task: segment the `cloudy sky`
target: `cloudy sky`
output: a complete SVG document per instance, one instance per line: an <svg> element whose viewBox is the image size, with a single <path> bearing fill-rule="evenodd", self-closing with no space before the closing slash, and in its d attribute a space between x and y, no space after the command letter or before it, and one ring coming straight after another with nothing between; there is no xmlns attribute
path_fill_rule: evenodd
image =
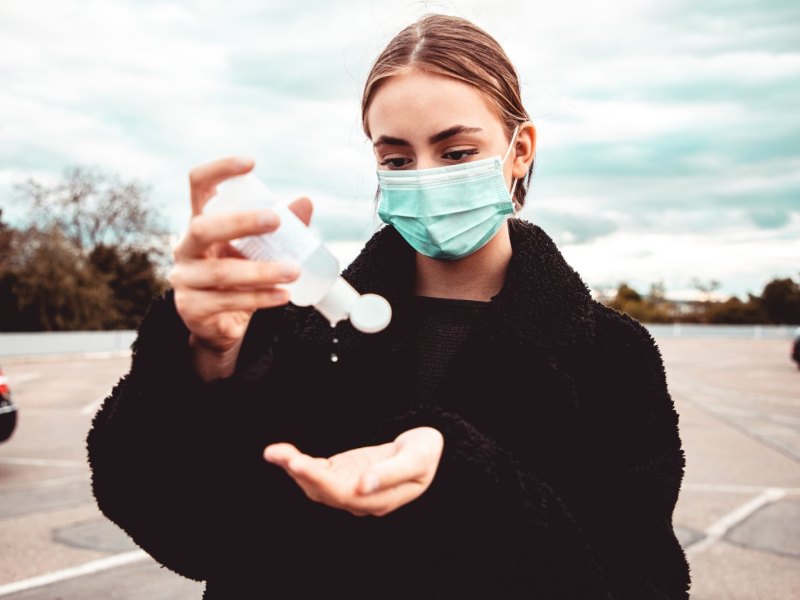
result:
<svg viewBox="0 0 800 600"><path fill-rule="evenodd" d="M210 0L1 0L0 11L0 208L6 206L12 185L32 176L51 181L72 165L91 165L152 184L152 194L178 235L189 221L187 175L191 167L228 154L253 156L257 174L282 197L310 196L315 202L314 226L346 265L379 224L372 205L376 182L372 151L360 127L360 91L372 61L394 33L426 12L442 12L470 18L499 40L519 70L525 103L538 129L537 167L524 217L544 227L589 286L602 289L626 281L645 292L653 281L663 281L670 296L688 297L694 279L719 280L724 294L759 293L768 279L800 276L800 4L794 0L643 0L534 2L518 0L431 2Z"/></svg>

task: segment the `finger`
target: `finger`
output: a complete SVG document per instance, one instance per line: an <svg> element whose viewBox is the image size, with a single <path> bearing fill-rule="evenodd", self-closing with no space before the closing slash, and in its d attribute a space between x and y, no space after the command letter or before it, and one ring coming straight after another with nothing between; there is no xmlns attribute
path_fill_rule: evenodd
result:
<svg viewBox="0 0 800 600"><path fill-rule="evenodd" d="M229 290L225 291L185 289L176 290L175 297L176 308L185 320L200 322L224 312L243 311L250 313L262 308L269 308L287 304L291 296L288 290L276 287L252 290Z"/></svg>
<svg viewBox="0 0 800 600"><path fill-rule="evenodd" d="M301 489L310 500L338 509L343 508L342 502L345 496L335 481L335 477L329 478L321 478L318 472L324 470L330 471L328 459L316 458L301 454L280 465Z"/></svg>
<svg viewBox="0 0 800 600"><path fill-rule="evenodd" d="M289 470L294 473L309 479L323 481L329 483L336 479L334 475L324 472L331 467L331 461L326 458L312 457L302 453L291 458L288 463Z"/></svg>
<svg viewBox="0 0 800 600"><path fill-rule="evenodd" d="M410 481L422 481L429 471L428 464L423 459L423 455L410 448L404 448L394 455L382 461L372 465L362 473L357 489L360 494L371 494L381 490L391 488Z"/></svg>
<svg viewBox="0 0 800 600"><path fill-rule="evenodd" d="M289 208L308 226L309 225L313 210L313 206L310 199L304 197L296 200L289 204Z"/></svg>
<svg viewBox="0 0 800 600"><path fill-rule="evenodd" d="M280 443L274 443L266 446L263 453L265 460L272 463L279 464L287 464L293 458L303 454L293 444L282 442Z"/></svg>
<svg viewBox="0 0 800 600"><path fill-rule="evenodd" d="M279 283L285 283L295 280L299 274L298 268L295 264L273 261L260 261L231 258L208 259L184 261L175 265L168 275L168 280L173 288L186 287L198 289L224 288L267 288Z"/></svg>
<svg viewBox="0 0 800 600"><path fill-rule="evenodd" d="M214 195L217 185L226 179L234 176L244 174L252 170L254 163L252 159L243 157L229 157L199 166L192 170L189 176L191 192L192 215L199 215L210 197Z"/></svg>
<svg viewBox="0 0 800 600"><path fill-rule="evenodd" d="M308 495L313 498L335 507L340 507L348 497L354 496L354 490L348 488L342 477L330 469L330 462L326 459L316 458L302 454L292 458L287 464L287 471L305 490L312 489L315 493Z"/></svg>
<svg viewBox="0 0 800 600"><path fill-rule="evenodd" d="M238 238L270 232L275 230L280 224L280 217L269 208L257 211L247 211L213 214L201 214L192 218L187 233L176 246L173 252L176 259L204 257L209 247L214 243L227 242Z"/></svg>
<svg viewBox="0 0 800 600"><path fill-rule="evenodd" d="M332 471L326 469L320 462L324 460L305 456L298 458L293 458L286 470L309 499L337 509L345 510L357 516L373 515L383 516L412 501L421 495L429 486L418 482L404 482L397 486L383 490L367 496L360 496Z"/></svg>

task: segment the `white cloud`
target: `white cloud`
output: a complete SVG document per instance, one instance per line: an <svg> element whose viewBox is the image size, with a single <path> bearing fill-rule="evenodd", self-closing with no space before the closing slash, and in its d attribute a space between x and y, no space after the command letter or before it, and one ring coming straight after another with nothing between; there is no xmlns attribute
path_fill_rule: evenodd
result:
<svg viewBox="0 0 800 600"><path fill-rule="evenodd" d="M724 236L711 238L697 234L661 233L634 233L619 231L598 241L584 245L563 247L564 256L590 286L604 287L626 281L641 291L646 291L651 283L662 280L669 291L690 288L694 278L706 281L714 279L723 283L725 293L743 296L748 292L759 294L770 279L798 275L800 250L800 215L795 215L783 234L783 238L776 238L767 232L746 227L744 223L730 229Z"/></svg>
<svg viewBox="0 0 800 600"><path fill-rule="evenodd" d="M450 12L472 19L500 40L519 70L525 99L539 129L539 161L527 212L533 221L549 212L554 234L587 280L655 280L663 272L675 286L687 286L681 278L692 266L699 276L718 278L731 290L758 289L768 275L791 275L799 253L779 249L797 247L800 199L796 198L800 156L795 142L800 126L791 94L800 75L800 52L772 48L786 36L785 15L760 2L740 2L748 17L668 0L623 0L610 4L573 0L544 4L514 0L390 3L376 1L265 3L259 0L181 1L88 0L77 5L49 0L7 0L0 5L0 138L0 193L27 176L52 177L71 164L96 165L152 183L156 199L179 232L189 218L187 175L192 166L226 155L243 154L257 159L256 172L286 198L307 195L314 200L321 231L348 263L375 225L371 202L375 187L374 161L360 128L359 101L362 82L375 56L394 33L426 11ZM784 226L759 229L747 209L765 206L786 213ZM763 90L774 88L769 111L760 106ZM759 222L782 224L783 213L777 212Z"/></svg>

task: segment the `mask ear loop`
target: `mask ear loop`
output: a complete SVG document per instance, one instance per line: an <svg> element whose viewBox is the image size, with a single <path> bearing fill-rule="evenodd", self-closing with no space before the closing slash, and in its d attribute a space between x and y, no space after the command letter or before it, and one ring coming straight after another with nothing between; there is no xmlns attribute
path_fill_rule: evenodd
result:
<svg viewBox="0 0 800 600"><path fill-rule="evenodd" d="M517 184L519 179L514 178L512 186L510 193L513 205L514 205L515 213L516 214L521 211L522 207L515 198L514 193Z"/></svg>
<svg viewBox="0 0 800 600"><path fill-rule="evenodd" d="M515 189L517 184L519 180L518 178L512 178L512 186L510 192L510 194L515 211L515 214L519 212L522 208L514 196ZM504 164L511 152L511 151L515 144L520 125L517 125L512 135L512 140L503 159L503 164Z"/></svg>

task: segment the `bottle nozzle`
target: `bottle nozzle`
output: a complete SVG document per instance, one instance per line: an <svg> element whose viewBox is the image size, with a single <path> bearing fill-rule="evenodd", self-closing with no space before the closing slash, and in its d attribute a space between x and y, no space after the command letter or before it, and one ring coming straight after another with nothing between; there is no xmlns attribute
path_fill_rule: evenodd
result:
<svg viewBox="0 0 800 600"><path fill-rule="evenodd" d="M367 294L361 295L343 278L339 275L329 291L320 301L315 304L315 308L334 326L340 321L349 318L356 329L365 333L375 333L384 329L389 323L391 319L391 305L382 297L375 294Z"/></svg>

